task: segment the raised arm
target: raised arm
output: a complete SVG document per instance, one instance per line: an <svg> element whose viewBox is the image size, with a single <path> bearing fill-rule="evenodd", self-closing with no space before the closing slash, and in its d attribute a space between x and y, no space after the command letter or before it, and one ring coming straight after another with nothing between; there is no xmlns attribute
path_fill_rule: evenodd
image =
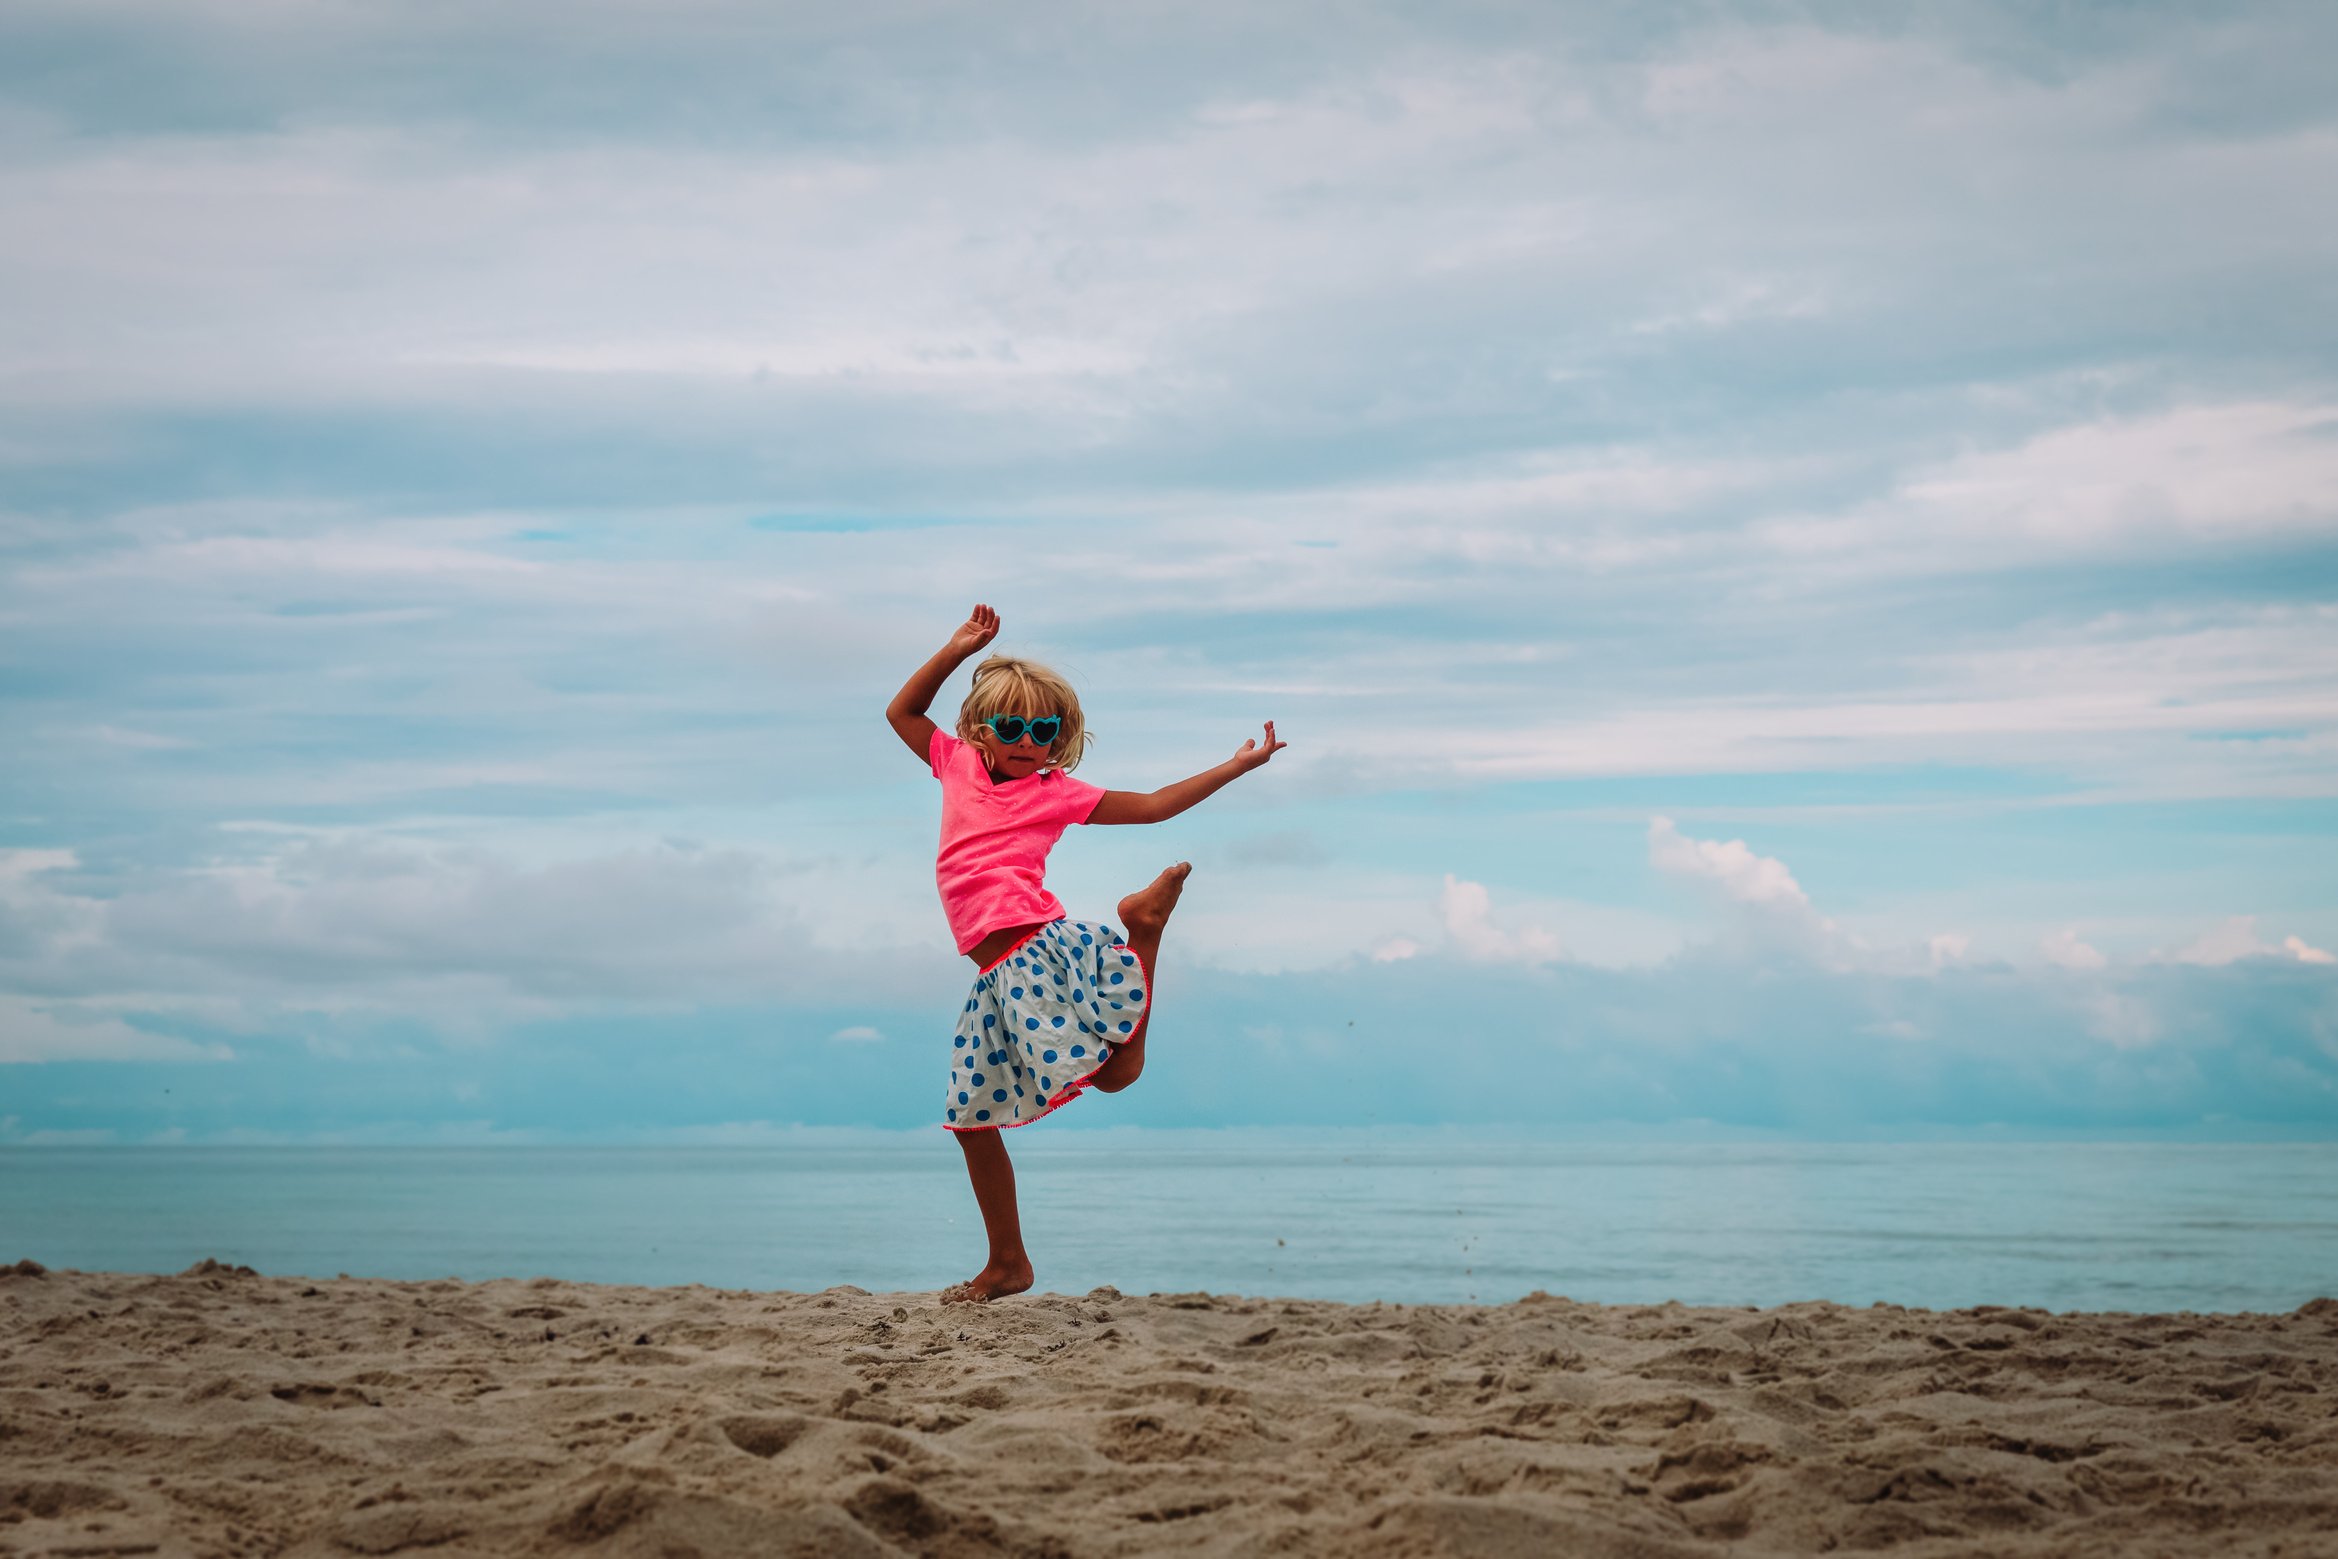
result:
<svg viewBox="0 0 2338 1559"><path fill-rule="evenodd" d="M976 604L968 620L953 633L949 642L910 677L886 708L888 723L921 761L927 760L936 723L925 714L938 692L957 667L992 641L1001 625L998 614L985 604Z"/></svg>
<svg viewBox="0 0 2338 1559"><path fill-rule="evenodd" d="M1265 743L1247 739L1232 757L1211 769L1151 792L1106 791L1086 821L1092 825L1156 823L1184 812L1244 773L1265 764L1273 754L1289 744L1277 740L1271 720L1264 727Z"/></svg>

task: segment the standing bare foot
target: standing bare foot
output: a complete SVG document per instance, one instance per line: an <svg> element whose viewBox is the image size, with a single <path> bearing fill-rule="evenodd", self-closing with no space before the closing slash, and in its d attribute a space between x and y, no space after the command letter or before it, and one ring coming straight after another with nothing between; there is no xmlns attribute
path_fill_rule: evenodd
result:
<svg viewBox="0 0 2338 1559"><path fill-rule="evenodd" d="M1150 885L1120 900L1116 908L1131 941L1157 938L1164 927L1180 896L1183 883L1191 870L1190 862L1180 862L1163 871Z"/></svg>
<svg viewBox="0 0 2338 1559"><path fill-rule="evenodd" d="M943 1303L980 1303L1029 1290L1034 1280L1034 1272L1027 1260L1010 1266L988 1265L975 1278L946 1288L940 1296Z"/></svg>

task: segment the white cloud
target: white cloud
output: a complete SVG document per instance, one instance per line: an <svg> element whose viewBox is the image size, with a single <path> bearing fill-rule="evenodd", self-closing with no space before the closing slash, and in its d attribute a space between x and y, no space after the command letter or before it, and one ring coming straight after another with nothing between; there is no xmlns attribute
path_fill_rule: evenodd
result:
<svg viewBox="0 0 2338 1559"><path fill-rule="evenodd" d="M2080 939L2075 928L2066 927L2057 930L2041 940L2037 948L2047 962L2063 968L2078 971L2102 970L2108 963L2106 956L2093 946Z"/></svg>
<svg viewBox="0 0 2338 1559"><path fill-rule="evenodd" d="M791 999L880 980L887 990L904 991L898 959L870 949L827 945L792 895L798 885L781 860L757 851L649 844L615 853L526 863L481 847L426 846L353 834L283 837L245 832L263 852L184 870L142 872L87 893L47 885L23 869L30 855L50 869L71 864L71 852L16 852L13 876L0 870L0 910L18 933L0 959L0 981L22 992L203 1018L292 1010L397 1011L454 1029L614 1005L692 1006ZM955 989L946 958L929 960L936 999ZM123 1030L103 1029L116 1049L130 1043ZM40 1026L40 1044L57 1042L51 1026Z"/></svg>
<svg viewBox="0 0 2338 1559"><path fill-rule="evenodd" d="M2078 626L1975 636L1966 648L1895 656L1873 683L1810 664L1768 668L1784 687L1731 693L1669 692L1635 698L1627 707L1589 707L1560 724L1490 723L1450 743L1441 766L1464 781L1489 782L1590 775L1788 772L1810 768L1938 763L2054 769L2085 786L2081 799L2326 794L2338 767L2338 683L2317 671L2338 657L2338 604L2304 602L2155 613L2106 613ZM1762 634L1793 631L1765 618ZM2069 793L2025 804L2067 804Z"/></svg>
<svg viewBox="0 0 2338 1559"><path fill-rule="evenodd" d="M201 1044L137 1029L117 1018L67 1002L38 1002L14 996L0 996L0 1064L66 1061L233 1061L236 1053L224 1043Z"/></svg>
<svg viewBox="0 0 2338 1559"><path fill-rule="evenodd" d="M2287 957L2297 962L2315 964L2338 963L2338 955L2311 945L2298 936L2288 935L2279 944L2266 942L2256 931L2258 915L2234 915L2168 956L2174 962L2218 967L2246 959Z"/></svg>
<svg viewBox="0 0 2338 1559"><path fill-rule="evenodd" d="M1490 896L1483 884L1459 879L1450 873L1445 875L1439 908L1451 949L1459 956L1470 962L1535 964L1555 962L1563 956L1558 937L1537 925L1524 925L1508 930L1494 924Z"/></svg>
<svg viewBox="0 0 2338 1559"><path fill-rule="evenodd" d="M839 1029L828 1036L831 1042L860 1044L882 1042L885 1036L878 1028L865 1025L855 1025Z"/></svg>
<svg viewBox="0 0 2338 1559"><path fill-rule="evenodd" d="M68 849L0 849L0 884L46 872L72 869L79 864L78 852Z"/></svg>
<svg viewBox="0 0 2338 1559"><path fill-rule="evenodd" d="M1697 840L1681 834L1670 818L1658 815L1649 822L1648 839L1650 863L1662 872L1711 881L1730 899L1746 904L1809 911L1810 900L1781 860L1756 855L1741 839L1724 842Z"/></svg>
<svg viewBox="0 0 2338 1559"><path fill-rule="evenodd" d="M2287 533L2326 536L2338 531L2338 511L2323 496L2338 488L2338 441L2329 436L2338 405L2252 401L2184 406L2143 416L2085 421L2036 434L2013 448L1966 455L1908 477L1890 499L1837 515L1763 522L1752 533L1764 543L1802 557L1843 553L1863 572L1932 572L1961 568L2005 569L2059 555L2133 548L2133 542L2220 544Z"/></svg>
<svg viewBox="0 0 2338 1559"><path fill-rule="evenodd" d="M1731 910L1723 944L1756 961L1781 957L1808 962L1835 973L1932 974L1969 959L1972 943L1963 932L1939 932L1912 939L1898 938L1880 944L1846 928L1818 910L1782 859L1759 855L1741 839L1703 840L1682 833L1669 816L1651 817L1647 837L1650 864L1659 871L1702 884Z"/></svg>
<svg viewBox="0 0 2338 1559"><path fill-rule="evenodd" d="M970 73L864 18L792 52L823 92L774 93L724 25L619 3L541 51L531 28L298 8L184 57L189 100L275 104L235 134L105 107L103 83L183 34L172 7L91 12L85 98L9 118L0 199L21 236L0 252L3 459L71 498L14 516L0 617L66 692L8 706L23 798L70 793L171 859L208 820L269 813L509 828L615 813L735 849L406 850L386 864L277 853L65 887L73 851L0 854L0 976L66 995L551 1010L627 1001L781 1000L817 981L804 948L907 940L936 924L923 871L873 823L858 765L870 677L927 654L925 577L986 594L1036 557L1114 590L1060 591L1011 627L1085 659L1121 773L1171 769L1238 691L1302 741L1251 797L1471 790L1558 776L1946 768L1943 805L2068 806L2112 796L2328 795L2338 764L2338 616L2309 565L2338 524L2328 388L2279 370L2338 231L2284 192L2326 186L2338 152L2324 105L2298 130L2237 133L2193 113L2195 50L2158 32L2111 58L2031 34L2039 71L1938 28L1695 27L1614 51L1362 26L1333 48L1232 7L1145 18L1111 91L1011 52ZM1418 872L1330 877L1186 911L1194 961L1255 968L1353 960L1630 961L1678 933L1593 906ZM1970 953L1919 932L1987 917L1927 912L1879 954L1834 931L1781 860L1655 824L1649 859L1827 957L1941 967ZM653 29L656 59L754 78L727 110L693 93L681 135L647 72L564 75ZM770 507L921 521L915 539L749 530ZM584 79L631 100L580 136L534 118ZM1459 807L1456 844L1404 860L1500 863L1496 809ZM2291 601L2231 589L2223 564L2288 546L2306 566L2262 571ZM2278 28L2219 24L2215 59L2278 64ZM462 83L373 71L379 57L480 67ZM777 816L775 792L816 784L847 803ZM2040 950L2073 969L2108 963L2071 931ZM820 852L824 876L782 886L765 866ZM2241 957L2332 955L2249 931ZM319 501L245 499L247 470ZM1955 575L2052 567L1977 595ZM1219 46L1255 23L1286 53ZM218 431L173 467L174 427ZM2138 363L2133 319L2171 324ZM543 91L478 93L516 67ZM2239 303L2199 326L2202 289ZM2038 266L1995 264L2009 232Z"/></svg>

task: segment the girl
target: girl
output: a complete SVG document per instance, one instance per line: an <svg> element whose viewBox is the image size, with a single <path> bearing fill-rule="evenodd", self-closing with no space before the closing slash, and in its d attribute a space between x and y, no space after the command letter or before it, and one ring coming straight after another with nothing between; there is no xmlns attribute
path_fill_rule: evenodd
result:
<svg viewBox="0 0 2338 1559"><path fill-rule="evenodd" d="M944 1292L945 1302L984 1301L1029 1289L1034 1274L1021 1239L1013 1173L1000 1130L1041 1118L1090 1086L1116 1093L1141 1075L1160 937L1191 866L1180 861L1116 906L1127 937L1107 925L1071 920L1042 882L1046 854L1068 825L1156 823L1183 812L1285 746L1266 722L1264 745L1246 740L1231 759L1196 776L1148 793L1103 790L1069 776L1089 742L1077 697L1060 675L1033 662L995 654L980 664L951 735L924 713L949 676L999 632L999 614L980 603L950 641L910 678L886 709L889 724L942 782L944 803L936 878L956 944L981 970L958 1019L943 1122L959 1140L989 1240L989 1261L975 1277Z"/></svg>

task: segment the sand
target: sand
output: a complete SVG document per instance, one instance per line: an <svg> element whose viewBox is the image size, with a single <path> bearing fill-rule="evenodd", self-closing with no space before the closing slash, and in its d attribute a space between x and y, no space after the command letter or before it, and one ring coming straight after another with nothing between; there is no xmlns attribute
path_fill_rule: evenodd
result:
<svg viewBox="0 0 2338 1559"><path fill-rule="evenodd" d="M277 1278L207 1261L173 1276L0 1268L0 1552L26 1554L840 1555L1141 1554L1748 1556L1887 1549L1898 1555L2338 1555L2338 1299L2283 1315L2068 1313L1999 1308L1603 1306L1538 1295L1504 1306L1392 1306L1100 1291L945 1308L931 1294L775 1293L512 1280L484 1282Z"/></svg>

